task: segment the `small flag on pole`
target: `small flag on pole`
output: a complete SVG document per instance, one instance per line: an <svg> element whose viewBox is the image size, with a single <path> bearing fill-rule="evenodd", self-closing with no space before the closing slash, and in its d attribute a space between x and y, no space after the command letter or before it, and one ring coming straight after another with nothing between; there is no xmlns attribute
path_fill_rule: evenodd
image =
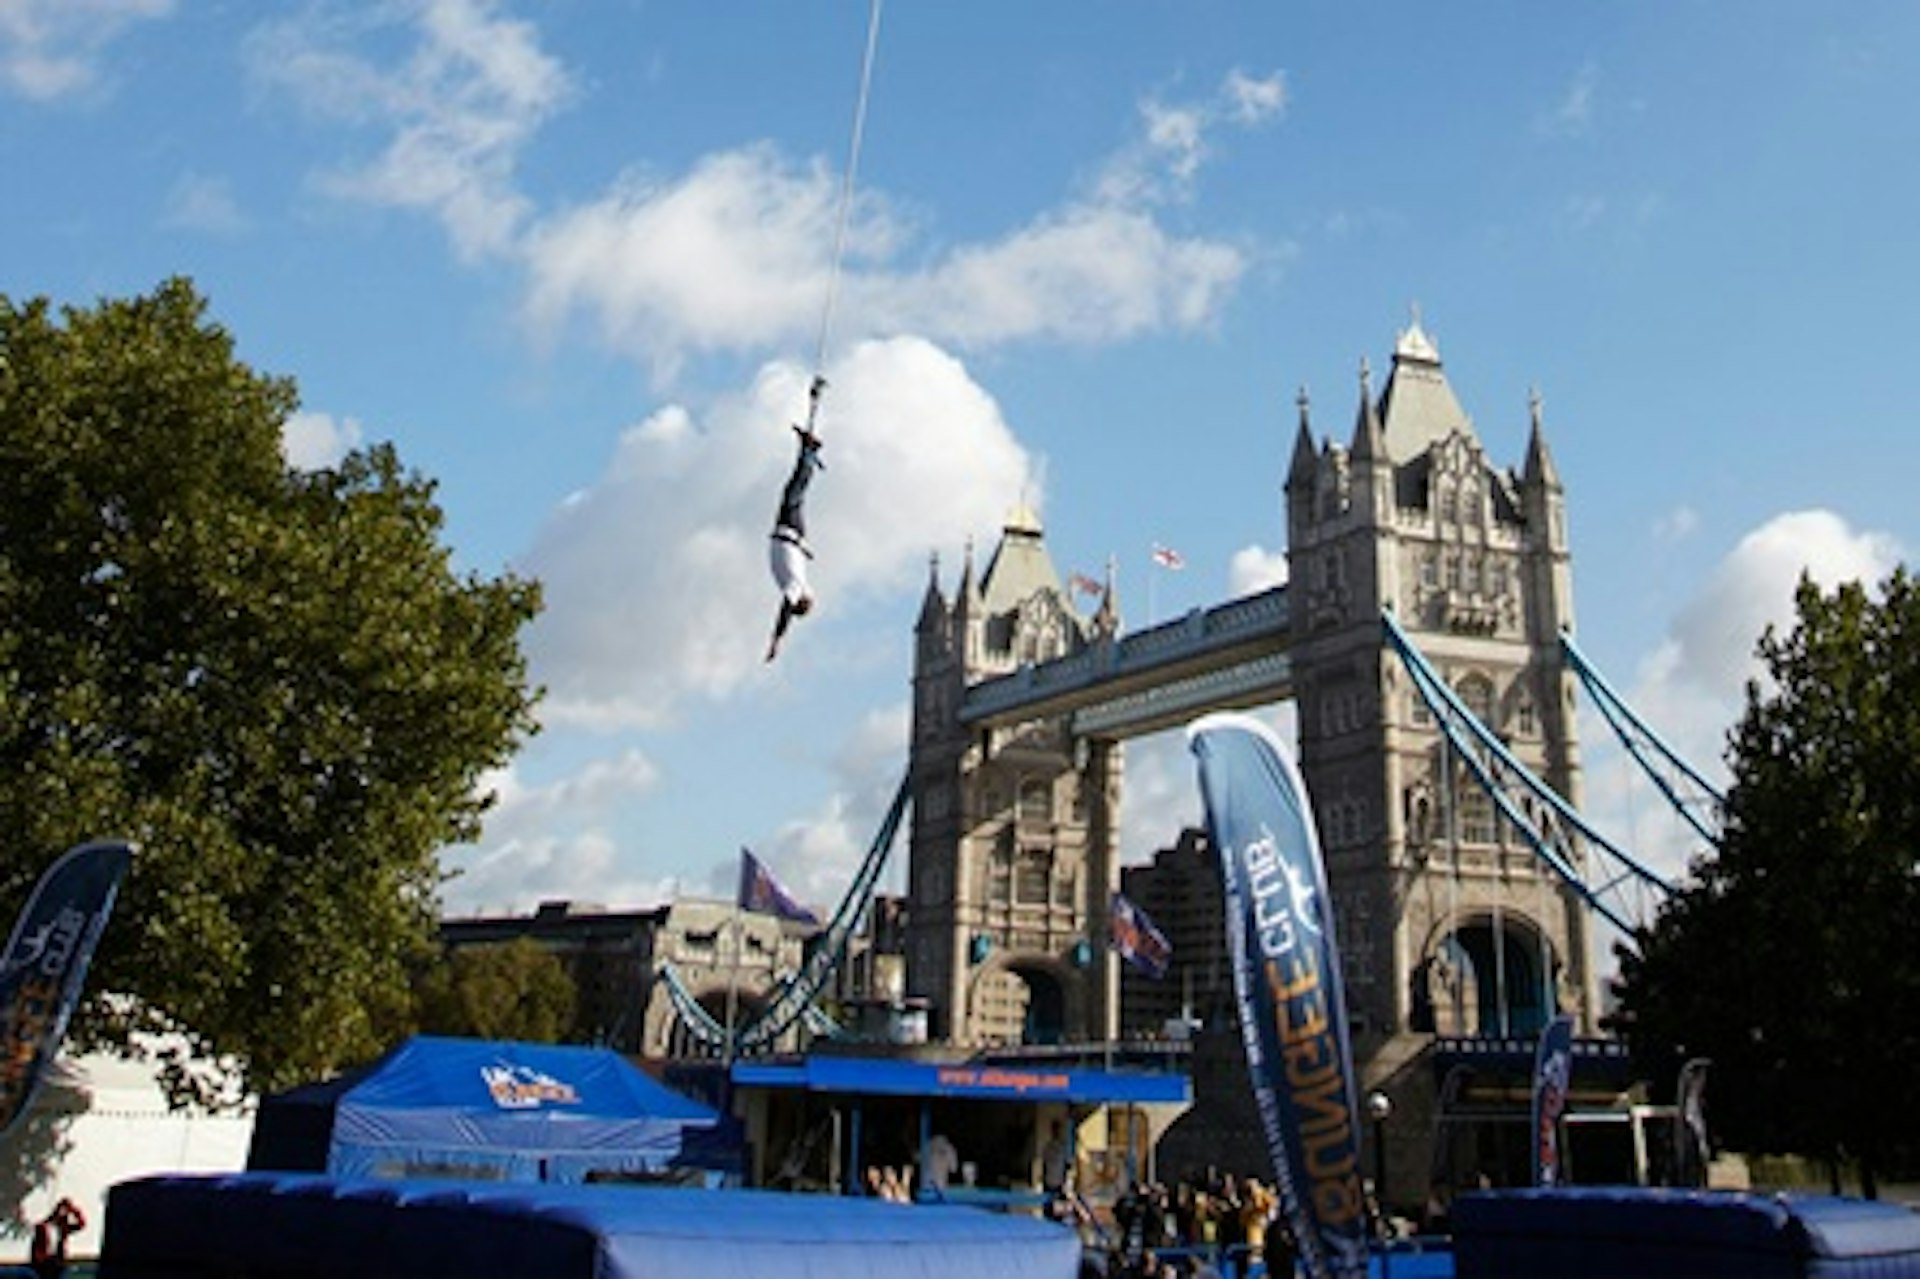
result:
<svg viewBox="0 0 1920 1279"><path fill-rule="evenodd" d="M1073 572L1070 576L1069 583L1071 590L1082 594L1093 595L1099 595L1105 589L1100 581L1088 575L1077 572Z"/></svg>
<svg viewBox="0 0 1920 1279"><path fill-rule="evenodd" d="M1183 569L1185 565L1184 559L1178 551L1170 547L1155 543L1152 547L1152 558L1154 563L1160 567L1176 571Z"/></svg>
<svg viewBox="0 0 1920 1279"><path fill-rule="evenodd" d="M1155 980L1163 979L1169 970L1172 950L1171 944L1147 913L1120 892L1114 892L1111 901L1111 935L1113 948L1133 966Z"/></svg>
<svg viewBox="0 0 1920 1279"><path fill-rule="evenodd" d="M761 913L770 913L787 920L818 926L821 922L814 912L797 901L779 882L768 867L743 846L737 902L741 909Z"/></svg>

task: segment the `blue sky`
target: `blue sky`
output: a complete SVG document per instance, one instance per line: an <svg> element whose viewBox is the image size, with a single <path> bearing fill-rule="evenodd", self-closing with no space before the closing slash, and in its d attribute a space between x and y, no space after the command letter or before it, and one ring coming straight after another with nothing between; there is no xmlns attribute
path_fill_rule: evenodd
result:
<svg viewBox="0 0 1920 1279"><path fill-rule="evenodd" d="M497 778L501 803L480 846L449 851L451 910L502 909L560 896L626 906L727 889L741 844L754 846L803 897L835 899L904 766L911 627L935 552L949 583L969 539L985 551L1014 502L1035 502L1062 572L1117 568L1125 617L1137 626L1272 580L1285 544L1281 487L1303 384L1320 434L1349 435L1361 358L1381 369L1415 305L1494 461L1519 465L1532 387L1569 495L1581 645L1647 716L1710 768L1737 707L1753 640L1801 571L1879 578L1918 538L1910 493L1920 441L1901 363L1919 294L1920 9L1909 3L1336 4L1255 2L890 4L885 11L828 357L827 461L811 505L822 604L771 668L760 661L773 606L763 543L819 337L869 5L788 0L402 0L260 6L187 0L0 0L0 292L86 304L190 275L252 365L297 379L305 404L286 432L290 458L321 465L352 444L391 439L407 463L436 479L460 565L540 577L549 609L528 635L546 730ZM1136 857L1198 814L1189 765L1174 740L1130 746L1125 842ZM1589 812L1653 857L1676 857L1678 835L1588 726ZM1179 548L1188 569L1148 578L1152 543Z"/></svg>

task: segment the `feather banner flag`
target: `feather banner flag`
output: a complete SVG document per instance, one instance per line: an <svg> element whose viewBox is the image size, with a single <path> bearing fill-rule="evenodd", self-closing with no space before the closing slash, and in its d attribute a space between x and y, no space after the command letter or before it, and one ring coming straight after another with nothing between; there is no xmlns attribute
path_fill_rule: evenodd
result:
<svg viewBox="0 0 1920 1279"><path fill-rule="evenodd" d="M118 841L97 841L72 848L45 872L22 910L0 962L0 1132L7 1130L27 1108L48 1064L57 1053L69 1019L78 1002L87 969L132 856L132 845Z"/></svg>
<svg viewBox="0 0 1920 1279"><path fill-rule="evenodd" d="M743 847L737 901L740 908L752 912L773 914L787 920L817 926L821 923L815 912L798 902L776 878L770 869L749 850Z"/></svg>
<svg viewBox="0 0 1920 1279"><path fill-rule="evenodd" d="M1542 1031L1537 1045L1531 1096L1532 1163L1533 1185L1551 1187L1561 1184L1560 1119L1565 1110L1570 1090L1573 1018L1562 1012L1553 1018Z"/></svg>
<svg viewBox="0 0 1920 1279"><path fill-rule="evenodd" d="M1360 1168L1357 1098L1340 964L1325 871L1306 788L1286 747L1266 725L1241 714L1221 713L1203 717L1188 728L1189 745L1196 757L1207 825L1221 860L1226 900L1226 929L1249 1074L1282 1201L1305 1274L1318 1279L1340 1279L1367 1274L1367 1209Z"/></svg>
<svg viewBox="0 0 1920 1279"><path fill-rule="evenodd" d="M1169 970L1172 954L1172 945L1147 913L1122 893L1114 892L1111 901L1111 935L1113 948L1134 967L1155 980L1163 979Z"/></svg>

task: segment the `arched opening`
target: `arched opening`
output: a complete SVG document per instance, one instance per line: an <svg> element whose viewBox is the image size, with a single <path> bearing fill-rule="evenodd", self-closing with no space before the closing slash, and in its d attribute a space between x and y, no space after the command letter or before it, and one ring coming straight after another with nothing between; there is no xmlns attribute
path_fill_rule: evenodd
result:
<svg viewBox="0 0 1920 1279"><path fill-rule="evenodd" d="M1423 967L1424 980L1414 992L1415 1024L1443 1035L1522 1037L1537 1035L1553 1012L1551 972L1543 970L1542 938L1530 921L1516 915L1482 917L1466 923L1440 941Z"/></svg>
<svg viewBox="0 0 1920 1279"><path fill-rule="evenodd" d="M972 994L974 1039L987 1044L1058 1044L1067 1038L1067 995L1060 978L1046 967L1029 963L1016 963L982 974Z"/></svg>

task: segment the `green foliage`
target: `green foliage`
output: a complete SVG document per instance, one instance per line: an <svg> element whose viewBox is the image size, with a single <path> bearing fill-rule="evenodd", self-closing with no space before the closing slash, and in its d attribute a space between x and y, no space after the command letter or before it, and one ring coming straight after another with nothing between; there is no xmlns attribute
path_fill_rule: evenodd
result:
<svg viewBox="0 0 1920 1279"><path fill-rule="evenodd" d="M1785 637L1770 629L1758 645L1769 679L1749 687L1746 712L1732 738L1733 781L1723 845L1641 939L1641 954L1623 962L1620 1023L1641 1062L1665 1071L1679 1054L1710 1056L1713 1126L1738 1148L1858 1159L1866 1182L1920 1145L1920 1119L1907 1103L1920 1079L1920 955L1911 931L1920 909L1920 589L1902 568L1873 596L1858 582L1825 594L1804 578L1796 592L1797 624Z"/></svg>
<svg viewBox="0 0 1920 1279"><path fill-rule="evenodd" d="M295 472L281 454L280 428L298 404L293 382L249 370L188 282L174 279L148 296L84 309L0 300L0 909L14 909L45 865L66 846L97 835L131 836L140 847L90 979L91 989L135 996L75 1027L97 1039L122 1042L141 1023L182 1027L203 1056L232 1056L253 1087L275 1088L375 1054L407 1025L409 973L432 944L440 846L473 837L485 804L474 785L534 728L518 632L538 611L538 587L508 575L493 581L453 572L431 483L404 470L388 445L351 454L335 469Z"/></svg>
<svg viewBox="0 0 1920 1279"><path fill-rule="evenodd" d="M522 937L508 943L462 946L448 951L418 981L415 994L420 1030L432 1034L557 1043L571 1030L577 999L574 981L558 958L537 942Z"/></svg>

